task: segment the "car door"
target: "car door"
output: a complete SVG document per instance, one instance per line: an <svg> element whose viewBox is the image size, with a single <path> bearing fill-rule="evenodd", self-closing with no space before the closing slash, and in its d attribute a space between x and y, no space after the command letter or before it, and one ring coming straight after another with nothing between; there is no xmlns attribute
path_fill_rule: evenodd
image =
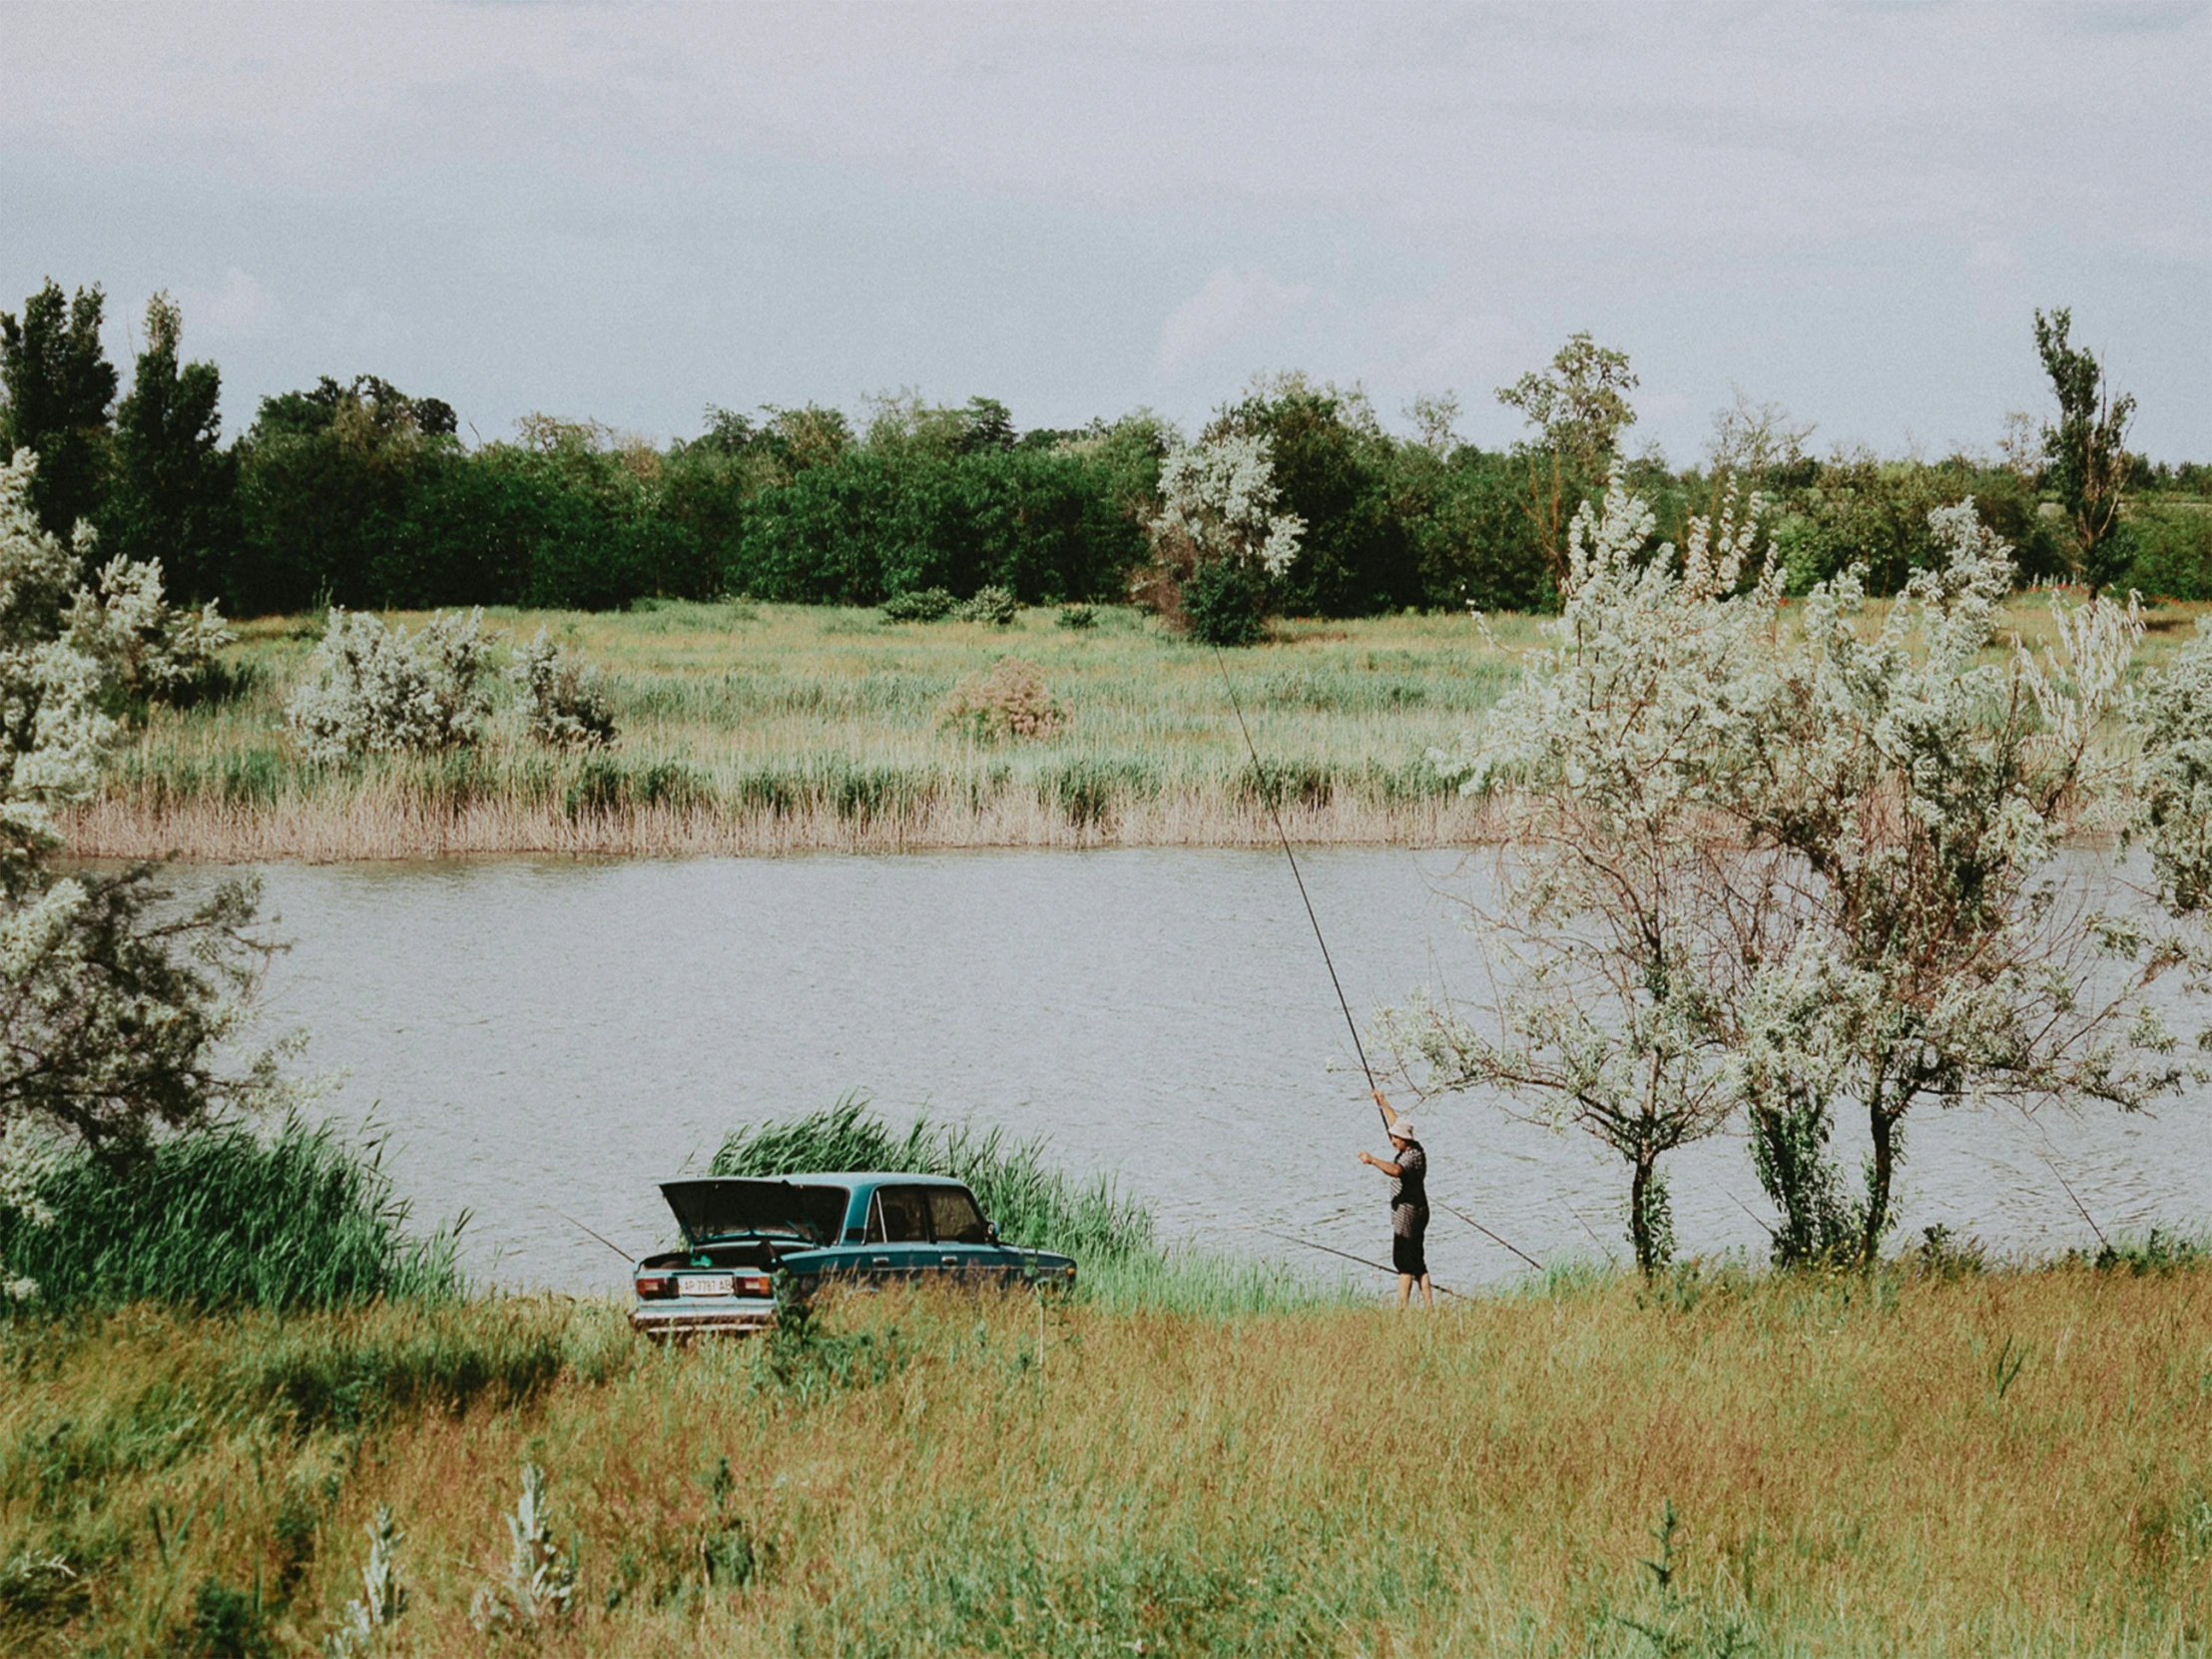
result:
<svg viewBox="0 0 2212 1659"><path fill-rule="evenodd" d="M1006 1276L1005 1253L992 1242L987 1224L970 1192L959 1186L935 1186L925 1189L929 1205L936 1271L975 1284L1003 1282Z"/></svg>
<svg viewBox="0 0 2212 1659"><path fill-rule="evenodd" d="M877 1189L870 1210L865 1257L871 1277L879 1283L910 1279L935 1269L927 1189L915 1186L885 1186Z"/></svg>

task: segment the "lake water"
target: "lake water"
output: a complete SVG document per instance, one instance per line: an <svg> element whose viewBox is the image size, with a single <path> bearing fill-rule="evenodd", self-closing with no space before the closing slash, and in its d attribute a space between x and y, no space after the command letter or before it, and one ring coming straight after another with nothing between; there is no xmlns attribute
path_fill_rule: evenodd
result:
<svg viewBox="0 0 2212 1659"><path fill-rule="evenodd" d="M1355 1161L1360 1148L1386 1151L1298 896L1281 856L1228 850L1133 849L591 863L530 861L270 867L261 872L291 948L272 976L269 1022L308 1028L310 1066L346 1073L327 1110L389 1131L386 1164L422 1222L468 1208L467 1264L505 1284L598 1292L622 1286L624 1265L559 1212L640 1253L672 1231L654 1182L706 1162L730 1126L866 1091L894 1118L918 1109L1049 1139L1069 1169L1110 1172L1156 1208L1166 1234L1334 1271L1331 1258L1267 1236L1263 1228L1386 1260L1384 1181ZM2092 1240L2046 1157L2108 1233L2212 1217L2212 1141L2197 1097L2146 1115L1930 1111L1913 1126L1903 1190L1904 1237L1937 1221L2004 1250L2048 1251ZM1539 1259L1620 1252L1621 1165L1591 1140L1517 1122L1492 1102L1460 1096L1421 1112L1432 1190ZM1456 855L1352 848L1307 853L1301 863L1356 1011L1400 998L1415 986L1471 982L1478 954L1449 897L1463 882ZM1764 1205L1741 1140L1723 1138L1670 1159L1678 1235L1685 1250L1761 1249ZM1461 1286L1512 1277L1520 1263L1439 1209L1428 1236L1437 1280Z"/></svg>

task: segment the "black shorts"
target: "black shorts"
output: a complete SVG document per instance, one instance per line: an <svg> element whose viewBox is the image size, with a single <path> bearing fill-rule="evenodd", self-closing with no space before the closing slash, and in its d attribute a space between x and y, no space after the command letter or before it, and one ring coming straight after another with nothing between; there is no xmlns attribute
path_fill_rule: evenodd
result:
<svg viewBox="0 0 2212 1659"><path fill-rule="evenodd" d="M1424 1229L1409 1236L1393 1234L1391 1251L1393 1268L1399 1275L1408 1275L1416 1279L1427 1276L1422 1233Z"/></svg>

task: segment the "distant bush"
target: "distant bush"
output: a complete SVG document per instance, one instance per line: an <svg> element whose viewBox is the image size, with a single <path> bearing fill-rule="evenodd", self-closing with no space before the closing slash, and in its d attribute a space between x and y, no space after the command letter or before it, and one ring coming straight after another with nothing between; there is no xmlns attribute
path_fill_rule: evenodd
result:
<svg viewBox="0 0 2212 1659"><path fill-rule="evenodd" d="M485 656L492 641L482 631L480 609L464 615L439 613L411 637L404 627L386 627L376 616L333 608L311 664L316 677L296 691L286 708L287 722L311 760L338 763L370 753L429 752L473 743L490 704L484 685Z"/></svg>
<svg viewBox="0 0 2212 1659"><path fill-rule="evenodd" d="M518 651L509 675L525 692L529 733L536 741L557 747L591 747L611 744L617 736L616 722L598 671L572 654L553 645L542 627L530 644Z"/></svg>
<svg viewBox="0 0 2212 1659"><path fill-rule="evenodd" d="M916 622L926 623L944 620L953 613L956 602L949 590L936 587L895 595L882 605L881 614L884 621L893 623Z"/></svg>
<svg viewBox="0 0 2212 1659"><path fill-rule="evenodd" d="M286 1119L269 1140L240 1125L217 1126L159 1141L119 1163L76 1152L53 1163L40 1178L34 1197L45 1219L0 1206L0 1279L35 1282L39 1304L54 1308L113 1307L143 1300L203 1307L322 1308L355 1305L379 1298L451 1298L463 1289L450 1231L416 1239L404 1231L407 1211L378 1162L377 1151L349 1145L328 1128Z"/></svg>
<svg viewBox="0 0 2212 1659"><path fill-rule="evenodd" d="M947 728L962 730L981 742L1046 738L1056 734L1066 725L1066 711L1053 699L1037 667L1018 657L1001 657L986 677L961 681L943 707L941 721Z"/></svg>
<svg viewBox="0 0 2212 1659"><path fill-rule="evenodd" d="M1182 591L1185 615L1192 637L1207 645L1241 647L1257 643L1265 634L1266 587L1264 577L1240 561L1217 560L1199 564Z"/></svg>
<svg viewBox="0 0 2212 1659"><path fill-rule="evenodd" d="M845 1170L878 1170L943 1175L965 1182L1008 1243L1065 1252L1085 1263L1157 1257L1154 1218L1142 1204L1121 1194L1108 1176L1080 1184L1047 1163L1043 1141L1009 1141L999 1129L979 1133L963 1126L934 1124L923 1114L901 1133L872 1111L867 1097L850 1093L827 1109L786 1120L747 1125L728 1134L708 1170L715 1176L762 1176Z"/></svg>
<svg viewBox="0 0 2212 1659"><path fill-rule="evenodd" d="M951 614L953 620L978 623L1000 627L1010 626L1017 618L1020 607L1018 599L1010 590L996 585L986 585L978 590L972 597L955 605Z"/></svg>
<svg viewBox="0 0 2212 1659"><path fill-rule="evenodd" d="M2212 600L2212 505L2198 502L2161 502L2137 509L2124 524L2135 550L2126 584L2142 592L2147 599Z"/></svg>
<svg viewBox="0 0 2212 1659"><path fill-rule="evenodd" d="M1062 607L1056 620L1059 627L1072 630L1088 630L1094 628L1099 617L1096 608L1089 604L1073 604Z"/></svg>

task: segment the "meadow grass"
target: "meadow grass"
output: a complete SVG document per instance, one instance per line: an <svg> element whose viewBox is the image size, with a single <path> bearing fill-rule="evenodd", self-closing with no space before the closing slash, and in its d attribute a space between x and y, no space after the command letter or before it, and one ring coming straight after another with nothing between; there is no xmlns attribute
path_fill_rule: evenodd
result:
<svg viewBox="0 0 2212 1659"><path fill-rule="evenodd" d="M970 623L886 624L875 611L775 605L668 603L608 614L489 612L512 646L545 628L606 672L622 739L605 754L557 754L527 742L512 688L500 683L490 733L471 751L323 769L305 763L285 736L281 711L313 648L316 618L246 622L227 662L238 694L183 711L156 709L119 752L100 799L70 815L70 843L85 856L183 856L224 860L407 856L506 851L594 853L764 852L974 845L1261 844L1272 839L1271 800L1296 839L1441 845L1482 839L1486 814L1439 783L1425 755L1479 724L1539 637L1539 618L1442 615L1279 624L1272 642L1217 658L1129 608L1101 608L1091 629L1058 628L1051 610L1024 611L1008 629ZM940 719L952 691L1010 653L1034 662L1069 718L1056 735L1036 741L983 744ZM2193 628L2195 607L2155 611L2145 661L2161 661ZM2007 622L2032 641L2050 632L2042 599L2022 595ZM1264 767L1253 768L1221 670L1225 660Z"/></svg>
<svg viewBox="0 0 2212 1659"><path fill-rule="evenodd" d="M341 1313L192 1315L141 1308L0 1327L0 1648L19 1653L309 1652L358 1588L375 1510L392 1507L406 1608L373 1651L410 1656L484 1650L468 1613L478 1588L505 1580L522 1463L545 1470L551 1540L576 1573L568 1614L507 1644L553 1654L1351 1654L2201 1655L2212 1637L2212 1269L2187 1263L2104 1270L2076 1262L2028 1271L1818 1277L1686 1274L1655 1289L1586 1274L1401 1317L1368 1303L1240 1315L918 1291L832 1301L801 1337L664 1349L630 1340L618 1308L537 1298L375 1306Z"/></svg>

